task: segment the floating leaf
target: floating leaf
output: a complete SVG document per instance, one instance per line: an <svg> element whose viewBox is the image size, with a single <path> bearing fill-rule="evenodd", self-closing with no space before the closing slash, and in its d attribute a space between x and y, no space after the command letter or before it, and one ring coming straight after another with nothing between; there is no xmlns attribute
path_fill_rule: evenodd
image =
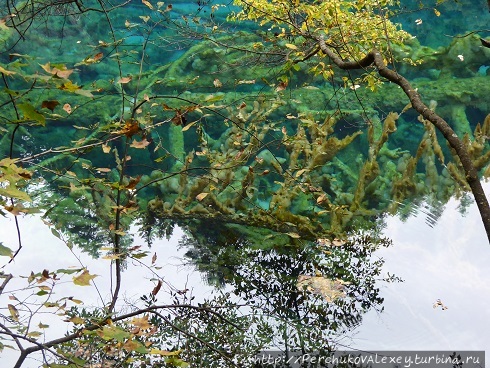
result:
<svg viewBox="0 0 490 368"><path fill-rule="evenodd" d="M65 103L63 106L63 110L69 114L71 114L72 110L71 106L69 105L71 104Z"/></svg>
<svg viewBox="0 0 490 368"><path fill-rule="evenodd" d="M347 295L344 290L346 284L350 284L339 279L335 280L328 279L322 276L315 276L299 275L297 283L297 289L300 291L304 291L305 289L311 293L320 295L324 297L327 302L332 302L338 299L343 298Z"/></svg>
<svg viewBox="0 0 490 368"><path fill-rule="evenodd" d="M74 284L81 286L88 286L90 285L90 281L96 277L98 276L96 275L91 275L88 270L84 270L81 274L75 277L73 277L73 280Z"/></svg>

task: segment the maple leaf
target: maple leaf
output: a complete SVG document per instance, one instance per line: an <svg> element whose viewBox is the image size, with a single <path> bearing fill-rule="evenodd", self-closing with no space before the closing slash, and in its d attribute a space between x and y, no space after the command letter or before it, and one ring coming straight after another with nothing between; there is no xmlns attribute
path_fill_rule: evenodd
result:
<svg viewBox="0 0 490 368"><path fill-rule="evenodd" d="M89 286L91 280L98 276L99 275L91 275L88 270L85 269L80 275L73 277L73 281L75 285L84 286Z"/></svg>
<svg viewBox="0 0 490 368"><path fill-rule="evenodd" d="M145 139L147 138L144 138L144 139L140 141L134 140L133 141L130 146L131 147L138 149L142 149L146 147L151 143Z"/></svg>
<svg viewBox="0 0 490 368"><path fill-rule="evenodd" d="M125 123L124 127L119 131L117 131L117 133L121 133L125 135L129 138L140 131L140 129L139 125L137 121L132 119L128 119Z"/></svg>
<svg viewBox="0 0 490 368"><path fill-rule="evenodd" d="M144 316L140 318L136 317L131 320L131 322L134 326L139 328L141 330L146 330L151 328L152 326L152 325L148 320L148 316Z"/></svg>
<svg viewBox="0 0 490 368"><path fill-rule="evenodd" d="M52 111L53 112L57 105L58 106L60 104L58 101L54 100L44 100L43 102L42 100L41 108L46 108Z"/></svg>

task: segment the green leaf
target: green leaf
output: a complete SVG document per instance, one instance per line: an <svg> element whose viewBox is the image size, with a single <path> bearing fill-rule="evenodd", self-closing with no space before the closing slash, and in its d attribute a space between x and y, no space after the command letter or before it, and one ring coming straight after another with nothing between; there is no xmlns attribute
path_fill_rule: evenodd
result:
<svg viewBox="0 0 490 368"><path fill-rule="evenodd" d="M76 273L81 271L83 269L77 268L75 269L59 269L55 272L58 274L71 274Z"/></svg>
<svg viewBox="0 0 490 368"><path fill-rule="evenodd" d="M108 326L104 326L103 329L98 331L97 334L103 339L107 341L111 340L115 340L121 342L130 337L132 335L128 332L119 327L112 325Z"/></svg>
<svg viewBox="0 0 490 368"><path fill-rule="evenodd" d="M22 103L17 105L19 110L21 111L26 119L33 120L39 123L40 125L45 126L45 117L36 110L31 104L27 103Z"/></svg>
<svg viewBox="0 0 490 368"><path fill-rule="evenodd" d="M53 235L59 239L61 239L61 235L60 234L55 228L51 228L51 232Z"/></svg>
<svg viewBox="0 0 490 368"><path fill-rule="evenodd" d="M204 101L210 103L219 101L223 99L224 97L224 95L222 94L218 95L214 95L212 94L205 97Z"/></svg>
<svg viewBox="0 0 490 368"><path fill-rule="evenodd" d="M9 248L4 246L3 243L0 242L0 256L5 256L12 257L13 255L13 251Z"/></svg>
<svg viewBox="0 0 490 368"><path fill-rule="evenodd" d="M32 200L27 193L24 192L10 185L6 188L0 188L0 195L5 196L10 198L14 198L22 200L31 202Z"/></svg>

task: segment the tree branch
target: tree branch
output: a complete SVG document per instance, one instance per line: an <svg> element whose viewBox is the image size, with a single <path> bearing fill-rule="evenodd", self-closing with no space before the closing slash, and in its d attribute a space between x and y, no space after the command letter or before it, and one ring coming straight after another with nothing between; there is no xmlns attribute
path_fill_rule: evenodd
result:
<svg viewBox="0 0 490 368"><path fill-rule="evenodd" d="M400 86L409 99L414 109L423 116L423 118L430 122L440 131L460 160L464 170L466 180L470 187L478 207L487 236L490 244L490 206L478 176L478 173L470 156L467 148L448 123L441 117L424 104L418 92L413 88L408 80L401 75L387 67L380 52L375 49L371 51L362 59L358 61L343 61L332 49L327 46L323 37L319 37L318 40L321 51L325 54L340 68L344 70L363 69L373 65L377 70L379 75Z"/></svg>

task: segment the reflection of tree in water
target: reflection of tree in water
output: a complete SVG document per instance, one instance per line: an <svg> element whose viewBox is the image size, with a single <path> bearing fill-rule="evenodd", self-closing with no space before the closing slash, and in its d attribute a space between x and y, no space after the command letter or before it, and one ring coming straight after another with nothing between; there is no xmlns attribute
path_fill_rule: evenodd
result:
<svg viewBox="0 0 490 368"><path fill-rule="evenodd" d="M217 223L193 223L186 226L187 234L181 241L179 246L187 248L186 255L206 277L209 283L220 286L230 285L234 293L269 317L275 331L274 344L281 348L309 351L328 348L333 338L360 324L364 313L372 308L381 310L382 299L376 284L383 263L382 259L372 260L372 253L380 246L388 246L390 241L367 235L354 235L348 243L324 241L314 243L267 231ZM317 285L312 284L316 279Z"/></svg>

